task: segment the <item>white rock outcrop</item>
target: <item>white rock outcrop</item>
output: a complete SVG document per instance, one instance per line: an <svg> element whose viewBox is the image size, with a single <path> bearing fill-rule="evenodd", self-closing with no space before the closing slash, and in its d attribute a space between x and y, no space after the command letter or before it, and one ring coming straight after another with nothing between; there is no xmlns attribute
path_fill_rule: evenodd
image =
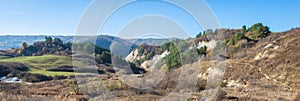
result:
<svg viewBox="0 0 300 101"><path fill-rule="evenodd" d="M209 49L214 49L212 48L216 47L217 42L214 40L212 40L208 42L202 41L201 41L197 43L197 47L198 49L205 46Z"/></svg>
<svg viewBox="0 0 300 101"><path fill-rule="evenodd" d="M137 49L136 49L132 51L131 52L126 58L125 56L125 60L128 62L132 62L136 60L141 60L139 59L145 58L145 55L139 56L138 52L139 54L139 50Z"/></svg>
<svg viewBox="0 0 300 101"><path fill-rule="evenodd" d="M159 61L160 60L164 58L165 57L170 54L170 52L166 50L165 52L164 52L160 55L155 55L151 60L147 60L141 64L141 67L147 70L147 71L151 71Z"/></svg>

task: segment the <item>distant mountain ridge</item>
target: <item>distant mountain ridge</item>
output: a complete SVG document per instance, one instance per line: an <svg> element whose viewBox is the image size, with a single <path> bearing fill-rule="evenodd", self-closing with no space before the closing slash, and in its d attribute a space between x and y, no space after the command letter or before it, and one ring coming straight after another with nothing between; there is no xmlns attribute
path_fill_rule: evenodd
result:
<svg viewBox="0 0 300 101"><path fill-rule="evenodd" d="M161 45L166 42L168 42L173 39L151 39L153 38L145 39L123 39L118 37L106 35L98 35L96 41L96 45L107 49L110 49L111 44L114 42L124 42L128 44L130 43L133 47L140 44L145 43L151 45ZM4 50L14 48L20 48L23 41L30 45L38 41L42 41L45 39L46 35L32 36L20 36L7 35L3 36L0 36L0 50ZM54 38L59 38L64 42L73 42L74 36L50 36ZM92 41L94 40L89 40Z"/></svg>
<svg viewBox="0 0 300 101"><path fill-rule="evenodd" d="M46 40L45 39L46 36L42 35L38 36L15 36L7 35L5 36L0 36L0 50L4 50L14 48L20 48L23 41L24 42L25 42L30 45L34 43L34 42ZM59 38L65 42L71 42L73 40L73 36L50 36L54 38Z"/></svg>

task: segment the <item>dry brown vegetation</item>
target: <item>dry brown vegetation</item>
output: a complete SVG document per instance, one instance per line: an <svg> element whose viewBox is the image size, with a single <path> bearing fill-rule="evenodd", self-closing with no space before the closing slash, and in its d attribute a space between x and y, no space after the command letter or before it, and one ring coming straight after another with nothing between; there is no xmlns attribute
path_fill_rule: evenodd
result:
<svg viewBox="0 0 300 101"><path fill-rule="evenodd" d="M0 83L0 99L4 101L17 101L21 100L40 101L51 100L64 101L105 100L128 101L152 101L164 99L167 100L173 100L186 97L184 94L188 94L188 100L193 101L200 100L206 98L210 100L216 100L249 101L275 100L284 101L299 101L300 79L300 39L300 28L281 33L273 33L269 36L260 40L253 46L243 47L238 51L234 52L233 56L225 61L226 65L217 69L225 71L224 74L220 73L217 78L222 78L222 81L214 81L208 80L210 74L209 69L213 69L214 63L208 59L190 65L186 65L181 68L171 70L165 73L165 75L159 83L152 89L139 89L129 86L123 82L112 72L108 74L88 78L86 81L78 81L80 89L80 91L76 93L70 92L70 87L65 83L69 80L55 80L44 82L29 84L20 84ZM184 79L184 85L176 87L179 83L181 74L187 76L186 81ZM196 84L187 81L194 79L188 77L191 76L195 77L202 73L202 77L196 79ZM136 78L142 78L149 77L148 73ZM173 94L173 98L165 98L167 96ZM190 93L186 93L188 89L192 89ZM258 58L256 58L260 54L264 54ZM130 82L139 82L134 80ZM196 86L196 88L191 87Z"/></svg>

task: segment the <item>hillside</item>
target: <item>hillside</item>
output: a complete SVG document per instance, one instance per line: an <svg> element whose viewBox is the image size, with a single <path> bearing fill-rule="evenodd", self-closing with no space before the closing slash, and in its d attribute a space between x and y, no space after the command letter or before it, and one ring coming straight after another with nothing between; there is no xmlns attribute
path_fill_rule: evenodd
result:
<svg viewBox="0 0 300 101"><path fill-rule="evenodd" d="M109 99L114 100L136 101L141 99L146 100L159 100L163 99L170 100L180 99L181 100L196 101L200 99L205 100L223 100L236 101L253 100L257 101L272 100L289 101L294 100L299 93L300 85L300 55L298 51L300 48L300 27L283 32L271 32L267 26L258 23L248 27L244 26L240 29L224 29L208 30L200 33L194 38L183 40L176 39L157 45L153 45L145 43L132 47L130 42L126 42L122 39L115 40L110 46L110 50L99 47L96 53L90 52L91 47L98 47L89 42L83 43L73 43L75 50L82 50L88 53L74 52L70 55L53 55L50 51L40 56L19 56L15 57L1 56L0 61L1 76L15 76L29 82L33 82L33 85L24 84L22 89L33 95L38 96L48 95L49 99L61 100L67 95L66 99L97 100ZM10 89L3 88L5 90L0 92L0 98L2 92L10 94L21 94L17 92L11 92ZM112 42L113 37L106 36L104 42ZM101 93L109 94L106 92L110 92L116 96L112 98ZM74 72L79 73L76 77L77 82L72 80ZM50 50L65 46L62 44L58 47L49 46ZM12 86L14 85L5 83L4 86ZM66 51L62 47L59 52ZM39 47L44 45L32 45ZM34 91L32 88L39 88ZM71 85L65 84L70 83ZM11 89L16 89L17 87Z"/></svg>
<svg viewBox="0 0 300 101"><path fill-rule="evenodd" d="M126 60L133 62L138 66L147 70L154 71L148 68L153 66L165 70L166 67L170 71L181 71L184 67L192 65L184 63L188 59L190 60L195 67L189 67L197 71L199 77L198 86L203 89L198 92L194 92L195 97L203 95L203 93L209 91L207 88L211 86L206 83L212 76L222 75L222 81L213 81L216 83L220 83L222 90L226 92L226 95L223 95L222 99L243 100L291 100L296 97L300 88L299 82L300 76L299 74L300 70L300 55L298 51L300 48L300 36L300 28L298 28L283 32L270 32L265 29L269 28L258 23L246 29L238 29L234 30L222 29L214 31L210 31L210 34L199 35L197 38L186 40L184 42L178 41L180 42L173 41L170 43L166 43L162 46L154 48L154 49L149 46L142 45L135 49L127 56ZM220 41L216 40L215 35L219 35L221 33L224 35L226 50L225 54L217 55L222 58L218 61L214 54L220 46ZM183 46L195 47L198 46L198 52L192 52L188 50L194 48L183 48ZM197 62L193 60L194 56L204 56L204 58L200 58L201 61ZM176 51L172 51L172 44L177 45ZM158 67L154 61L162 61L158 63L163 67ZM163 51L169 51L165 57ZM188 58L184 55L187 50L187 54ZM162 55L164 56L161 58L155 58ZM147 55L152 52L156 54ZM221 67L215 65L220 63ZM264 30L257 30L253 28L262 29ZM180 47L180 44L187 44ZM204 50L204 54L202 54L202 49ZM166 48L162 48L165 44ZM182 51L180 49L188 49ZM156 50L160 50L160 52L154 51ZM198 53L193 55L188 54ZM225 58L225 61L220 61ZM175 61L173 60L181 60L182 61ZM205 46L207 48L201 48ZM180 53L177 56L176 53Z"/></svg>
<svg viewBox="0 0 300 101"><path fill-rule="evenodd" d="M234 53L236 58L228 59L226 63L226 71L224 79L234 85L232 88L238 88L242 87L242 91L245 91L244 95L248 94L247 96L251 95L253 99L264 100L270 99L275 100L292 100L296 95L300 88L299 82L300 76L299 74L300 70L300 60L300 55L298 51L296 51L300 49L299 42L300 29L299 28L288 31L279 33L274 33L270 35L265 38L259 40L254 46L250 47L238 52ZM230 95L238 95L243 98L243 95L240 95L235 92L230 91L230 88L225 88Z"/></svg>

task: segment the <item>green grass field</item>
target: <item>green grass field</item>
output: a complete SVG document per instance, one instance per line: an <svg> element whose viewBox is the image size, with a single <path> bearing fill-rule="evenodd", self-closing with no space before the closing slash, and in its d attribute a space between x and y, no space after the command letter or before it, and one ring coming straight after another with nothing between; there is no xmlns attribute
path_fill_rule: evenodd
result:
<svg viewBox="0 0 300 101"><path fill-rule="evenodd" d="M30 68L29 71L29 73L36 74L40 74L48 76L53 76L51 77L58 75L68 76L76 74L73 72L57 72L42 70L34 68Z"/></svg>
<svg viewBox="0 0 300 101"><path fill-rule="evenodd" d="M63 56L47 55L43 56L27 56L12 58L5 59L1 59L0 62L18 62L27 64L33 66L37 68L41 68L42 69L65 65L70 66L72 65L72 61L71 57Z"/></svg>
<svg viewBox="0 0 300 101"><path fill-rule="evenodd" d="M72 72L58 72L46 71L47 68L50 68L58 66L72 66L72 61L71 57L64 56L46 55L44 56L27 56L12 58L6 58L0 59L0 62L18 62L30 65L31 66L35 66L29 68L29 72L35 74L40 74L49 76L62 75L67 76L75 74ZM40 69L37 69L38 68Z"/></svg>

